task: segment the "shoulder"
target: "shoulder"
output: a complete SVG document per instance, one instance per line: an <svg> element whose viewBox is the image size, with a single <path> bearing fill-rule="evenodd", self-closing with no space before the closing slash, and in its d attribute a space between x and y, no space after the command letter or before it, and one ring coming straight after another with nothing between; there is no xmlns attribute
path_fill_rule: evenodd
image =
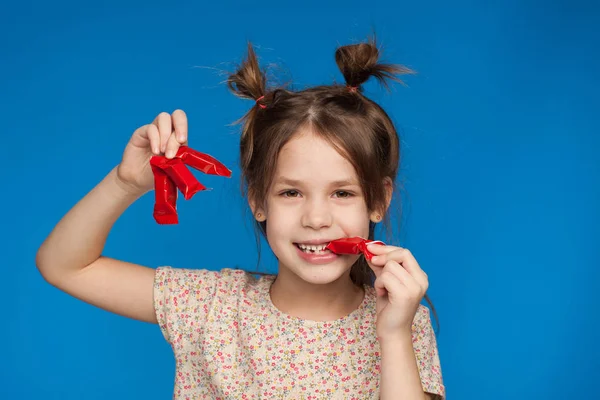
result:
<svg viewBox="0 0 600 400"><path fill-rule="evenodd" d="M176 283L190 285L202 285L208 282L221 283L244 281L252 277L248 272L241 270L225 268L220 270L199 269L176 268L169 266L161 266L156 269L155 276L155 283L160 285Z"/></svg>
<svg viewBox="0 0 600 400"><path fill-rule="evenodd" d="M197 293L204 292L204 294L225 297L235 297L241 295L248 289L268 282L269 277L264 277L258 280L252 273L239 269L225 268L220 270L198 269L174 268L170 266L161 266L156 269L154 283L155 291L167 291L172 293L183 292L187 294L191 291Z"/></svg>
<svg viewBox="0 0 600 400"><path fill-rule="evenodd" d="M170 266L161 266L156 269L154 284L154 304L157 320L166 339L172 344L184 340L194 340L198 334L198 330L192 327L198 324L202 325L207 322L211 313L220 312L225 309L237 309L235 305L250 297L259 295L265 292L261 287L266 287L268 280L257 280L251 273L241 270L228 268L219 270L174 268Z"/></svg>

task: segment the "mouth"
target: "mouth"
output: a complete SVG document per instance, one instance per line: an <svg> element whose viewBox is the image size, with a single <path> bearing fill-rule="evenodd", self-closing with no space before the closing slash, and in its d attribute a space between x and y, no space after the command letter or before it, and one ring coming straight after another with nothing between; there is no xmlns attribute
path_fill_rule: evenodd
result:
<svg viewBox="0 0 600 400"><path fill-rule="evenodd" d="M295 246L300 250L305 253L310 254L327 254L332 252L328 249L326 249L326 247L329 243L329 241L328 241L317 244L294 243Z"/></svg>

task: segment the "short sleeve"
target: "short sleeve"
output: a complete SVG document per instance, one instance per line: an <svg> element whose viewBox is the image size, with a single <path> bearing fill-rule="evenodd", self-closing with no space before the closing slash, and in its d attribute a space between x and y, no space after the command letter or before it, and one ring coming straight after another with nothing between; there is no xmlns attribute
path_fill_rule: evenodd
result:
<svg viewBox="0 0 600 400"><path fill-rule="evenodd" d="M427 393L436 395L435 399L446 399L445 387L443 383L439 354L435 334L432 327L429 309L423 305L420 305L413 322L412 331L413 346L420 374L423 390Z"/></svg>
<svg viewBox="0 0 600 400"><path fill-rule="evenodd" d="M167 267L160 267L156 269L154 282L153 295L154 306L158 324L166 340L171 344L194 335L206 320L212 301L214 300L221 274L217 271L198 269L182 269Z"/></svg>

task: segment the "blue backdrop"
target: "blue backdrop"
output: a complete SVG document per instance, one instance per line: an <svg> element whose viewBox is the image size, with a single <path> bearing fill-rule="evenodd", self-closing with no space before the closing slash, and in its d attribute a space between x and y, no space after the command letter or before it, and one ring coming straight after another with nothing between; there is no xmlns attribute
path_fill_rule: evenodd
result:
<svg viewBox="0 0 600 400"><path fill-rule="evenodd" d="M369 83L366 94L377 100L391 113L403 136L402 181L406 187L402 230L396 243L410 248L431 278L430 294L440 315L439 345L448 399L551 399L600 398L596 383L600 377L599 324L600 201L599 122L600 58L599 44L600 6L592 2L562 1L446 2L346 1L314 2L148 2L31 2L5 4L0 15L0 103L2 148L2 218L0 393L2 399L166 399L172 397L174 358L158 327L112 315L61 293L43 280L34 264L36 250L62 215L116 165L133 130L162 111L187 110L190 122L190 146L218 157L235 171L232 180L197 175L212 190L178 202L181 224L161 227L152 220L152 193L133 205L114 226L104 254L151 266L165 265L200 268L255 267L257 254L246 208L238 190L237 127L230 125L252 105L236 98L225 89L223 71L231 71L244 53L247 39L255 43L263 63L274 63L299 87L342 80L333 59L335 46L362 40L375 28L388 61L404 63L420 73L407 78L408 87L396 86L390 95ZM263 269L273 269L273 257L264 249ZM210 240L229 236L234 243Z"/></svg>

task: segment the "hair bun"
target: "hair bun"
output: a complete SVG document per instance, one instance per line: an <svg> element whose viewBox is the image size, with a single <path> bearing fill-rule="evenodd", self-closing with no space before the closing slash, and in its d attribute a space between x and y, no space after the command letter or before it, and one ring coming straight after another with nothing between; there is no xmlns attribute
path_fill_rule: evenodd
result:
<svg viewBox="0 0 600 400"><path fill-rule="evenodd" d="M243 98L256 100L265 95L266 89L266 79L264 71L262 71L259 65L258 60L252 45L249 41L247 47L247 56L242 62L235 73L231 74L227 81L228 86L233 93L239 97Z"/></svg>
<svg viewBox="0 0 600 400"><path fill-rule="evenodd" d="M351 87L359 87L366 82L373 75L385 88L389 87L388 80L392 80L403 83L397 76L403 74L411 74L415 72L405 66L399 65L385 64L379 63L380 52L376 44L375 38L371 38L367 43L362 43L343 46L338 48L335 53L335 59L338 66L345 79L347 85Z"/></svg>

